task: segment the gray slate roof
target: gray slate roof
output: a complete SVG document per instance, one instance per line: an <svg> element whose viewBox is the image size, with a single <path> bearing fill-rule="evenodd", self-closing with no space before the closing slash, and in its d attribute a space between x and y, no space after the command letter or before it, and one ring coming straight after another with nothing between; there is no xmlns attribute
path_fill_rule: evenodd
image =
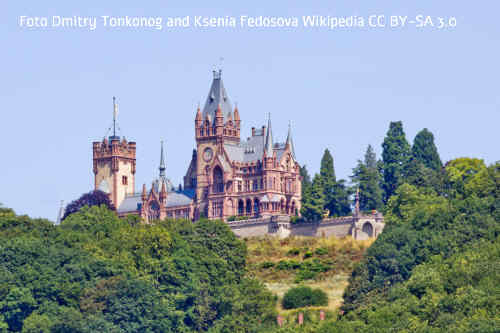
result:
<svg viewBox="0 0 500 333"><path fill-rule="evenodd" d="M189 205L193 200L195 193L194 189L189 189L181 191L168 191L165 206L168 208L172 207ZM133 195L127 196L120 205L118 209L118 213L137 211L138 204L142 204L141 193L136 193Z"/></svg>
<svg viewBox="0 0 500 333"><path fill-rule="evenodd" d="M202 113L202 117L203 121L208 113L212 122L215 123L215 114L217 110L218 105L221 104L221 108L224 118L225 123L229 114L233 115L231 114L233 109L229 98L223 84L221 76L221 70L217 71L214 71L214 77Z"/></svg>
<svg viewBox="0 0 500 333"><path fill-rule="evenodd" d="M250 137L247 141L240 142L239 144L232 143L228 143L224 144L224 148L228 154L231 161L247 162L251 162L261 160L263 156L265 143L265 135L259 135L262 133L258 133L258 135ZM273 150L277 152L277 159L279 160L283 154L285 150L285 143L278 143L273 146Z"/></svg>

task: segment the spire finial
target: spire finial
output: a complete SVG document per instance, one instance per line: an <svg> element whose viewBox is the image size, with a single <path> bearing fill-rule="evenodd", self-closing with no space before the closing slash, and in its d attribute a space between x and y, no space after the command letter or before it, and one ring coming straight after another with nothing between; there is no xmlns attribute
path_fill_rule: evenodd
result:
<svg viewBox="0 0 500 333"><path fill-rule="evenodd" d="M113 96L113 137L116 137L116 120L118 113L118 108L116 102L116 98L117 97Z"/></svg>
<svg viewBox="0 0 500 333"><path fill-rule="evenodd" d="M162 179L166 177L165 172L166 168L165 166L164 155L163 140L161 140L161 149L160 164L159 168L160 174L160 178Z"/></svg>
<svg viewBox="0 0 500 333"><path fill-rule="evenodd" d="M291 152L293 158L295 159L295 154L293 141L291 127L291 121L289 121L288 128L288 132L286 140L286 145L288 145Z"/></svg>
<svg viewBox="0 0 500 333"><path fill-rule="evenodd" d="M266 134L265 146L265 150L267 157L272 157L273 155L273 141L272 137L271 118L271 114L269 111L268 116L268 124Z"/></svg>

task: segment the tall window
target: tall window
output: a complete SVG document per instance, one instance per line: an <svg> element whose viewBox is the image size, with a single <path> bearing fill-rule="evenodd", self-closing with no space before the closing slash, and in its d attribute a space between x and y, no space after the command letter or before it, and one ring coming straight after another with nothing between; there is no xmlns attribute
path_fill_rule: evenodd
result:
<svg viewBox="0 0 500 333"><path fill-rule="evenodd" d="M223 175L222 171L219 166L216 166L213 171L213 192L216 193L220 193L224 191Z"/></svg>
<svg viewBox="0 0 500 333"><path fill-rule="evenodd" d="M127 176L122 176L122 184L124 185L128 185L128 180Z"/></svg>

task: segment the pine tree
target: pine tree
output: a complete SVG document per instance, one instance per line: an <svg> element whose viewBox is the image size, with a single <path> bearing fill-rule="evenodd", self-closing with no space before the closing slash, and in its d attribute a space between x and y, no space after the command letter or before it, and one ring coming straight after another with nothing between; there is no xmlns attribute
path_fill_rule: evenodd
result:
<svg viewBox="0 0 500 333"><path fill-rule="evenodd" d="M383 161L383 181L384 197L385 203L394 194L398 186L404 182L404 177L410 156L410 146L406 139L401 120L396 122L391 122L386 136L382 145L383 151L382 155Z"/></svg>
<svg viewBox="0 0 500 333"><path fill-rule="evenodd" d="M439 193L442 189L444 178L443 180L444 175L442 169L442 163L434 143L434 137L432 133L425 128L415 136L411 152L411 158L406 169L406 182L419 187L432 189Z"/></svg>
<svg viewBox="0 0 500 333"><path fill-rule="evenodd" d="M321 162L319 179L323 188L324 200L324 208L328 209L330 215L335 216L342 216L347 215L350 211L349 194L349 190L346 186L344 180L337 181L336 179L334 167L334 160L329 150L326 149L322 158Z"/></svg>
<svg viewBox="0 0 500 333"><path fill-rule="evenodd" d="M325 197L322 184L321 176L315 174L310 191L310 196L304 200L303 205L301 210L301 214L306 220L311 221L317 221L321 219L323 214L325 203Z"/></svg>
<svg viewBox="0 0 500 333"><path fill-rule="evenodd" d="M426 167L439 172L442 168L442 163L437 150L437 147L435 146L433 134L425 128L415 136L411 152L412 154L412 158L416 160L421 162Z"/></svg>
<svg viewBox="0 0 500 333"><path fill-rule="evenodd" d="M371 145L369 145L364 157L364 161L358 160L358 164L353 170L353 174L351 177L352 181L356 184L360 191L360 208L362 211L373 210L381 210L383 205L382 198L382 191L380 184L381 176L378 167L375 153Z"/></svg>

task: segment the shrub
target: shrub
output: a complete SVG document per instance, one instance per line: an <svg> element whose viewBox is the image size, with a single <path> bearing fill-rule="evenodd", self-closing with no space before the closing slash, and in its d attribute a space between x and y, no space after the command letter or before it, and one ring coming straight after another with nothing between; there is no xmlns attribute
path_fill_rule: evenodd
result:
<svg viewBox="0 0 500 333"><path fill-rule="evenodd" d="M233 215L229 217L228 216L227 221L230 222L243 220L247 220L250 218L247 216L239 216Z"/></svg>
<svg viewBox="0 0 500 333"><path fill-rule="evenodd" d="M291 249L287 252L287 256L296 256L300 254L300 250L297 248L293 248Z"/></svg>
<svg viewBox="0 0 500 333"><path fill-rule="evenodd" d="M296 216L292 216L290 219L290 223L294 224L299 223L305 222L305 219L302 217Z"/></svg>
<svg viewBox="0 0 500 333"><path fill-rule="evenodd" d="M315 251L315 254L318 255L326 255L328 254L328 250L326 248L322 247L321 248L317 248Z"/></svg>
<svg viewBox="0 0 500 333"><path fill-rule="evenodd" d="M260 267L262 269L268 269L274 267L274 263L272 262L266 261L262 263L261 262Z"/></svg>
<svg viewBox="0 0 500 333"><path fill-rule="evenodd" d="M286 292L283 298L282 305L284 309L291 309L309 306L324 306L328 305L328 298L325 292L320 289L313 289L309 287L305 286L301 286L292 288Z"/></svg>
<svg viewBox="0 0 500 333"><path fill-rule="evenodd" d="M276 266L277 269L280 270L289 270L298 269L301 267L301 263L294 260L286 261L288 260L281 260Z"/></svg>
<svg viewBox="0 0 500 333"><path fill-rule="evenodd" d="M308 251L304 253L303 259L305 259L309 258L313 256L313 253L310 251Z"/></svg>

